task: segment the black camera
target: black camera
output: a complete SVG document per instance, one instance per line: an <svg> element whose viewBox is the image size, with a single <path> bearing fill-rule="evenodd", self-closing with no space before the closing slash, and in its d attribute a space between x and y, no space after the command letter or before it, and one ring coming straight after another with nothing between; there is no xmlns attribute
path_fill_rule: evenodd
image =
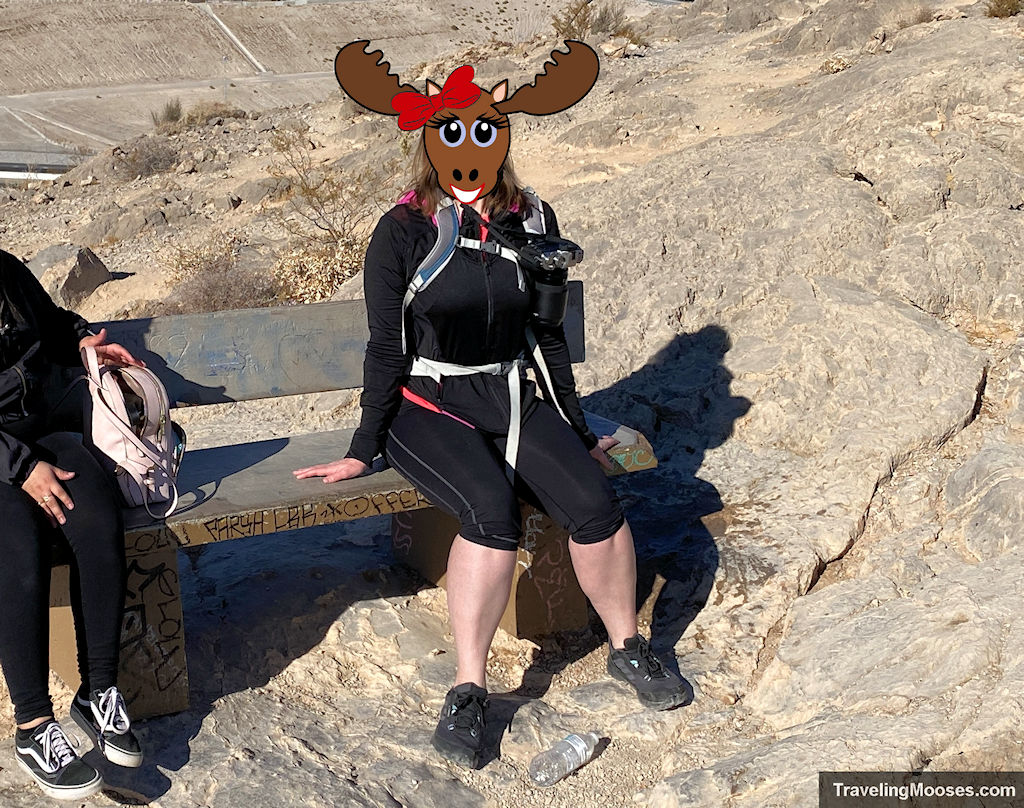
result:
<svg viewBox="0 0 1024 808"><path fill-rule="evenodd" d="M565 316L568 297L568 268L582 262L584 254L582 248L573 242L563 238L545 234L523 233L510 233L522 266L531 286L531 315L535 322L547 326L557 326L562 324Z"/></svg>

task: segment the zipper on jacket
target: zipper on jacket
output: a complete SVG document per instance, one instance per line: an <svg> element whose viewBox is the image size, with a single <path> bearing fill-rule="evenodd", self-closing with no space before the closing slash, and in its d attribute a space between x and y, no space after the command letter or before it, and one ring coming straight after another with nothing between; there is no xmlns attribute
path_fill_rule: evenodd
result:
<svg viewBox="0 0 1024 808"><path fill-rule="evenodd" d="M486 350L485 355L491 357L494 305L490 268L486 260L486 254L481 251L480 256L484 270L488 309L487 310L487 323L485 345Z"/></svg>
<svg viewBox="0 0 1024 808"><path fill-rule="evenodd" d="M22 369L15 363L12 367L18 375L20 379L22 387L21 403L21 417L28 417L29 415L26 408L26 401L28 390L27 379Z"/></svg>

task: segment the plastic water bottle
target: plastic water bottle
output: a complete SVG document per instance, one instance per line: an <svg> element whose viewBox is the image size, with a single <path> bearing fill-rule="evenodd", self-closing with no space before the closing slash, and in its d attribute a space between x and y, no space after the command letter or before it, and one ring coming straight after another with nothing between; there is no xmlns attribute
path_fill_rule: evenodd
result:
<svg viewBox="0 0 1024 808"><path fill-rule="evenodd" d="M595 731L579 734L574 733L559 741L550 748L534 757L529 766L529 775L533 783L542 787L551 786L583 765L591 759L600 740L600 736Z"/></svg>

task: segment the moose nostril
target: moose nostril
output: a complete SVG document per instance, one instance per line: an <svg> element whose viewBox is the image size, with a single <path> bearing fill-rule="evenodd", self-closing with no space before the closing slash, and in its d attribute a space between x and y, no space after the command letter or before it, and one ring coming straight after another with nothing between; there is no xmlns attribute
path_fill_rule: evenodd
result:
<svg viewBox="0 0 1024 808"><path fill-rule="evenodd" d="M476 181L476 180L478 176L478 170L474 169L470 171L469 175L469 179L471 182Z"/></svg>
<svg viewBox="0 0 1024 808"><path fill-rule="evenodd" d="M461 181L463 177L462 178L462 173L459 169L455 169L453 172L453 176L456 181Z"/></svg>

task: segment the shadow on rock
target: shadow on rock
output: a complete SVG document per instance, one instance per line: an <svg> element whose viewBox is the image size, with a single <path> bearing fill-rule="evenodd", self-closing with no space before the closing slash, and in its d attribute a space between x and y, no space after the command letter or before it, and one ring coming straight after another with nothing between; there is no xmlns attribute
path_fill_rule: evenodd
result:
<svg viewBox="0 0 1024 808"><path fill-rule="evenodd" d="M715 485L697 476L707 451L723 444L732 434L735 421L749 411L752 402L729 393L732 375L723 362L731 344L727 331L717 326L708 326L695 333L680 335L658 352L644 367L612 386L586 398L585 408L639 429L650 439L660 463L655 470L613 478L632 529L638 561L637 606L642 631L649 625L652 647L673 671L681 675L673 650L687 628L707 602L719 564L714 515L724 508ZM491 716L495 747L517 711L526 701L544 696L554 676L605 643L606 637L601 621L592 613L591 625L581 631L560 633L542 639L540 652L514 692L491 699L498 707ZM627 686L611 681L584 685L574 691L582 708L600 709L623 694L633 695ZM683 706L693 701L693 688L687 681L689 695Z"/></svg>

